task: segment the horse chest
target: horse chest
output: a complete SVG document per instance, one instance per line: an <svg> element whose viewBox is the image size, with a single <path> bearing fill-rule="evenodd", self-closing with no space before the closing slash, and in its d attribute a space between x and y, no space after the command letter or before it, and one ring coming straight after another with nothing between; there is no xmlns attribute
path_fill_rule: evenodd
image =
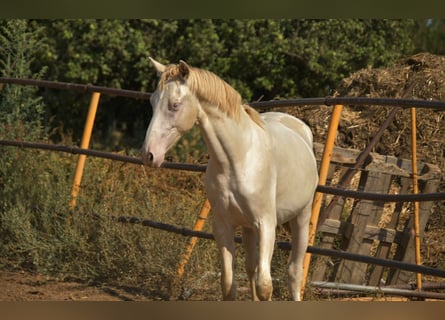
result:
<svg viewBox="0 0 445 320"><path fill-rule="evenodd" d="M237 182L222 175L216 175L212 177L206 177L206 190L213 209L214 209L216 214L223 215L225 220L226 220L233 225L239 225L247 227L251 227L258 219L258 214L263 211L260 210L261 204L264 200L264 194L263 197L260 193L254 192L252 188L248 185Z"/></svg>

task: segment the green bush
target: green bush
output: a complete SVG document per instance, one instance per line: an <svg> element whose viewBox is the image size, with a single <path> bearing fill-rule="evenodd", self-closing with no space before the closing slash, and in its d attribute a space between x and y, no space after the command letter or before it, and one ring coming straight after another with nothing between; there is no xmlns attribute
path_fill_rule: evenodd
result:
<svg viewBox="0 0 445 320"><path fill-rule="evenodd" d="M42 98L36 95L36 88L28 86L8 85L0 86L0 136L4 138L12 138L26 140L34 140L43 138L45 132L42 124L44 113L44 106L42 102ZM41 36L41 29L36 29L31 31L26 20L10 20L0 29L0 68L2 77L31 78L37 79L42 76L46 68L42 68L38 73L31 73L31 65L35 58L42 51L42 45L39 41Z"/></svg>

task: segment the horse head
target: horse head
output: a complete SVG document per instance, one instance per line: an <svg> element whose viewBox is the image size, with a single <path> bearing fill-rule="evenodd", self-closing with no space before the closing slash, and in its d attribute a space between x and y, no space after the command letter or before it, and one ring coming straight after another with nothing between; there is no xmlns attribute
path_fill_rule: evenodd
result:
<svg viewBox="0 0 445 320"><path fill-rule="evenodd" d="M145 139L142 149L142 159L144 164L156 167L160 167L165 157L166 152L177 142L184 133L191 129L197 120L199 103L197 99L187 86L187 81L190 71L190 67L183 61L176 65L170 65L166 66L150 58L160 78L156 91L152 95L150 101L153 109L153 113L151 121L146 133Z"/></svg>

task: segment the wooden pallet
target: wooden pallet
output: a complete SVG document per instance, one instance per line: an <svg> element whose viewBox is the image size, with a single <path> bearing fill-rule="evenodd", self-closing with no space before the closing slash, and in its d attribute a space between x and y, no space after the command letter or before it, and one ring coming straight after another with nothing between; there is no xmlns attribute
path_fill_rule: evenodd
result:
<svg viewBox="0 0 445 320"><path fill-rule="evenodd" d="M333 208L328 214L325 221L318 228L316 245L322 248L342 250L348 252L407 262L414 263L413 214L413 206L409 203L386 203L379 201L348 199L338 197ZM394 284L408 283L416 278L413 273L376 266L358 262L335 259L327 257L316 257L311 264L311 281L330 281L365 285ZM395 193L404 194L412 192L411 161L403 159L371 153L364 166L356 174L348 189L377 193ZM341 177L355 161L360 151L339 148L335 148L330 167L327 185L335 186ZM440 169L435 165L419 163L419 192L424 193L436 192L438 187L441 175ZM420 219L421 237L431 213L434 202L420 202ZM334 197L325 195L321 213ZM322 145L315 144L317 159L321 159Z"/></svg>

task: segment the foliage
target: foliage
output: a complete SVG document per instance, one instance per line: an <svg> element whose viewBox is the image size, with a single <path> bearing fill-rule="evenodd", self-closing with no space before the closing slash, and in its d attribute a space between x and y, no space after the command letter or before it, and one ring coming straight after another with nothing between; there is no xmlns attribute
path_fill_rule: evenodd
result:
<svg viewBox="0 0 445 320"><path fill-rule="evenodd" d="M307 96L322 96L330 94L330 90L334 89L339 81L357 70L370 66L377 67L388 65L413 50L413 45L410 38L414 25L414 21L378 20L332 20L310 21L295 21L289 29L291 33L290 38L292 39L288 53L291 57L288 64L297 66L295 72L300 78L297 85L298 91Z"/></svg>
<svg viewBox="0 0 445 320"><path fill-rule="evenodd" d="M48 67L46 78L52 80L85 83L136 90L151 91L155 88L157 78L147 57L152 56L165 63L176 62L182 59L195 66L211 70L233 85L247 101L265 99L319 96L329 95L339 81L358 69L370 66L377 67L390 64L397 58L412 53L414 47L412 39L417 23L412 20L346 20L230 19L150 20L44 20L32 21L37 28L43 28L47 50L39 56L35 64L35 68ZM125 139L119 142L119 146L140 147L151 114L148 103L118 98L102 98L95 127L95 140L105 145L114 131L124 132ZM51 114L68 130L73 130L75 139L80 139L89 96L45 89L44 96Z"/></svg>
<svg viewBox="0 0 445 320"><path fill-rule="evenodd" d="M441 19L428 19L419 24L417 34L416 32L414 41L416 45L416 52L427 52L440 55L445 55L445 20Z"/></svg>
<svg viewBox="0 0 445 320"><path fill-rule="evenodd" d="M8 85L0 86L0 136L21 139L39 139L43 132L42 123L44 112L44 105L41 97L36 94L36 89L28 86ZM1 76L5 77L28 78L39 79L43 74L46 68L43 68L36 73L32 72L31 65L42 50L43 46L39 41L40 34L43 28L32 29L25 20L11 20L1 27L0 38L0 64Z"/></svg>
<svg viewBox="0 0 445 320"><path fill-rule="evenodd" d="M148 91L154 88L156 78L147 59L151 55L165 63L183 59L193 65L212 70L234 84L247 100L256 99L263 95L269 99L278 96L305 96L324 93L327 84L331 86L352 72L369 65L376 67L389 64L399 57L413 52L414 44L411 39L418 27L426 24L410 20L281 20L267 19L233 20L192 19L188 20L65 20L37 21L38 27L44 27L50 44L46 53L40 57L40 63L49 67L48 78L53 79ZM300 83L304 76L321 76L317 83L307 87L309 91L302 90ZM294 82L288 84L287 80L295 77L294 71L303 72ZM295 69L289 68L296 64Z"/></svg>

